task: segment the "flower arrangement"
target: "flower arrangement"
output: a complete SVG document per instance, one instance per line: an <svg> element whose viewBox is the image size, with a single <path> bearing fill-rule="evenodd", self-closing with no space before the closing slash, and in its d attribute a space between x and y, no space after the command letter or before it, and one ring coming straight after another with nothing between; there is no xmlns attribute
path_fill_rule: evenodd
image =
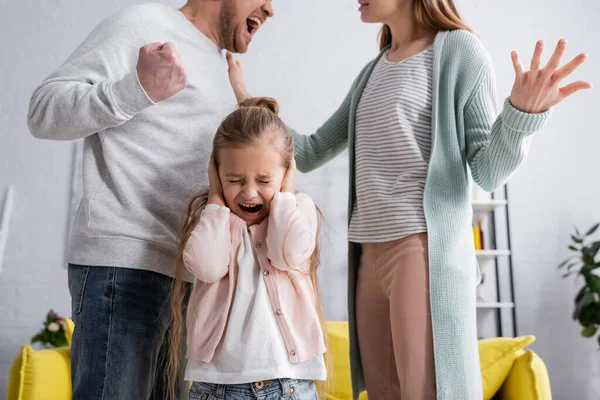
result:
<svg viewBox="0 0 600 400"><path fill-rule="evenodd" d="M44 328L31 339L31 343L40 343L47 348L68 346L68 341L66 337L65 326L66 328L65 319L53 311L51 309L46 318L45 322L43 324Z"/></svg>

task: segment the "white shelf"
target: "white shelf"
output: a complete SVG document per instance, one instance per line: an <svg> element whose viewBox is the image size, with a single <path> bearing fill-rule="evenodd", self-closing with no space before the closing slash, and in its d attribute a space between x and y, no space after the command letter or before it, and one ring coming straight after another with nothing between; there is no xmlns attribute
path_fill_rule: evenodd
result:
<svg viewBox="0 0 600 400"><path fill-rule="evenodd" d="M511 254L510 250L477 250L476 253L477 258L481 260L486 259L491 259L499 257L508 256Z"/></svg>
<svg viewBox="0 0 600 400"><path fill-rule="evenodd" d="M514 308L514 303L510 302L478 302L477 304L477 308L480 309L493 309L510 308Z"/></svg>
<svg viewBox="0 0 600 400"><path fill-rule="evenodd" d="M493 211L498 208L504 207L508 204L506 200L474 200L472 202L473 212L489 212Z"/></svg>
<svg viewBox="0 0 600 400"><path fill-rule="evenodd" d="M0 274L2 271L2 267L4 254L6 247L8 237L8 233L13 206L15 194L15 185L9 185L6 193L2 210L2 214L0 216Z"/></svg>

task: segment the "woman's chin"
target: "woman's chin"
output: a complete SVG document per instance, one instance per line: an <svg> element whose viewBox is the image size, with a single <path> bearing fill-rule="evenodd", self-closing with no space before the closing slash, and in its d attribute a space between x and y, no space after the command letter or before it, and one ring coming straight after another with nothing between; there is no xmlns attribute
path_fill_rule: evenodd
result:
<svg viewBox="0 0 600 400"><path fill-rule="evenodd" d="M368 12L361 12L360 18L363 23L377 23L381 21L377 21L374 17L370 16Z"/></svg>

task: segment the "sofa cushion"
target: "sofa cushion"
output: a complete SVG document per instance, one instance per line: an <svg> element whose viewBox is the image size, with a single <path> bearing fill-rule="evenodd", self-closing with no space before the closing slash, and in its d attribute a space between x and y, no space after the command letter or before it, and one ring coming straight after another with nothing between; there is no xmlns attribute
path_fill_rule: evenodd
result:
<svg viewBox="0 0 600 400"><path fill-rule="evenodd" d="M483 339L478 342L481 368L483 387L483 396L484 400L489 400L493 398L507 378L515 360L523 353L523 349L535 340L535 336L523 336L514 338L499 338Z"/></svg>
<svg viewBox="0 0 600 400"><path fill-rule="evenodd" d="M331 321L326 323L326 328L329 338L329 355L331 358L331 367L329 371L329 385L326 396L326 400L347 400L352 399L352 390L350 366L349 353L349 336L348 323L344 321L343 322ZM362 393L359 400L367 400L366 393Z"/></svg>
<svg viewBox="0 0 600 400"><path fill-rule="evenodd" d="M38 350L34 350L31 346L27 345L22 348L21 352L13 362L10 371L6 400L71 400L70 351L69 347Z"/></svg>
<svg viewBox="0 0 600 400"><path fill-rule="evenodd" d="M499 400L518 400L522 399L533 400L551 400L552 397L549 377L547 369L541 358L531 350L527 350L524 354L517 358L514 363L505 382L500 390L499 396Z"/></svg>

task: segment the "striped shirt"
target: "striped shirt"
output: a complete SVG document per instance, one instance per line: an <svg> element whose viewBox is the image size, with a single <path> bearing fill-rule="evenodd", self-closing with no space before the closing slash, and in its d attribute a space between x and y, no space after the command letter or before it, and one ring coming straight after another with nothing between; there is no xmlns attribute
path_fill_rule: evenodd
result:
<svg viewBox="0 0 600 400"><path fill-rule="evenodd" d="M362 95L357 109L355 150L356 160L356 197L349 228L349 240L358 243L371 243L392 241L414 234L427 231L423 205L424 190L431 150L432 136L431 132L433 61L433 46L399 63L388 61L386 52L375 67Z"/></svg>

